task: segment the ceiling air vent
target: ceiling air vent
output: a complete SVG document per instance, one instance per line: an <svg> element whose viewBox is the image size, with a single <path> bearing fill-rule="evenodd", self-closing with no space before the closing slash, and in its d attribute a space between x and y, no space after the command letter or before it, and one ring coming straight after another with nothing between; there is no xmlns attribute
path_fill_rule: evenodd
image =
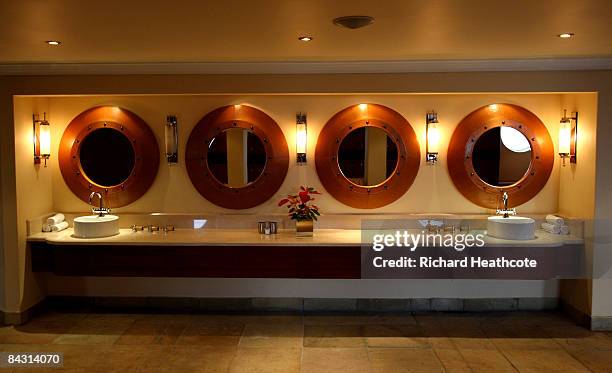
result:
<svg viewBox="0 0 612 373"><path fill-rule="evenodd" d="M343 27L350 29L358 29L369 25L374 22L374 18L370 16L344 16L333 19L333 23L338 26Z"/></svg>

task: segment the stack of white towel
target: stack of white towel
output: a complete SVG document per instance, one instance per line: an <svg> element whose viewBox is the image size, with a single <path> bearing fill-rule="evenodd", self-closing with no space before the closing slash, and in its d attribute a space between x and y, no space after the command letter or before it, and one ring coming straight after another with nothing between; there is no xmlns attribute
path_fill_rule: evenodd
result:
<svg viewBox="0 0 612 373"><path fill-rule="evenodd" d="M66 220L65 222L65 217L62 213L58 213L48 218L45 224L43 224L42 231L45 232L58 232L68 228L70 226Z"/></svg>
<svg viewBox="0 0 612 373"><path fill-rule="evenodd" d="M565 235L569 234L569 227L565 224L565 220L561 217L553 215L546 215L546 222L542 223L541 228L545 231L552 234L558 234Z"/></svg>

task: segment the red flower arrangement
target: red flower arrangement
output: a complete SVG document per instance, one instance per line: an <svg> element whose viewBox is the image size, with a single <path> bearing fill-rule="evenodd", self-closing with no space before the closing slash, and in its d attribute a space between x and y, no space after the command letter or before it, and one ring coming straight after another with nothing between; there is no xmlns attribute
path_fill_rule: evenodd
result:
<svg viewBox="0 0 612 373"><path fill-rule="evenodd" d="M319 209L316 205L310 204L316 199L311 196L314 195L320 195L321 193L317 192L314 188L301 186L300 191L297 195L289 195L278 203L278 207L287 204L288 212L289 217L294 220L317 220L317 216L320 216Z"/></svg>

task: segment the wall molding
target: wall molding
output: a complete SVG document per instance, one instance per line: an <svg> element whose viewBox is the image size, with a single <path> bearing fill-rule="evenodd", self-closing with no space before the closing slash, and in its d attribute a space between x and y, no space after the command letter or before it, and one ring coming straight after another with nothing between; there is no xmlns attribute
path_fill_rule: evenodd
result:
<svg viewBox="0 0 612 373"><path fill-rule="evenodd" d="M604 58L554 58L520 59L464 60L422 60L354 61L306 62L202 62L180 63L28 63L0 64L0 75L9 76L24 75L97 75L128 74L132 75L165 74L330 74L353 73L403 73L426 72L484 72L507 71L549 71L572 70L612 70L612 56Z"/></svg>

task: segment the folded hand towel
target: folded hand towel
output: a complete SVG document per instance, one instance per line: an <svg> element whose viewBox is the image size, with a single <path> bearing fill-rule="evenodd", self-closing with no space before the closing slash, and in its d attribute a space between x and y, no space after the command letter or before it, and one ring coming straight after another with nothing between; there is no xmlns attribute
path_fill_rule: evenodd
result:
<svg viewBox="0 0 612 373"><path fill-rule="evenodd" d="M555 224L546 223L542 223L541 228L545 231L552 234L559 234L560 232L560 226Z"/></svg>
<svg viewBox="0 0 612 373"><path fill-rule="evenodd" d="M42 231L45 232L50 232L52 231L52 227L50 224L43 224L42 227Z"/></svg>
<svg viewBox="0 0 612 373"><path fill-rule="evenodd" d="M546 223L547 223L560 226L565 224L564 219L555 215L550 215L550 214L546 216Z"/></svg>
<svg viewBox="0 0 612 373"><path fill-rule="evenodd" d="M69 226L68 222L64 221L57 224L51 226L52 231L54 232L58 232L63 230L69 227Z"/></svg>
<svg viewBox="0 0 612 373"><path fill-rule="evenodd" d="M567 235L569 234L569 227L567 225L563 225L561 226L560 227L560 233L558 234Z"/></svg>
<svg viewBox="0 0 612 373"><path fill-rule="evenodd" d="M65 220L65 216L63 214L59 213L52 216L47 219L47 224L52 225L58 224L64 221Z"/></svg>

